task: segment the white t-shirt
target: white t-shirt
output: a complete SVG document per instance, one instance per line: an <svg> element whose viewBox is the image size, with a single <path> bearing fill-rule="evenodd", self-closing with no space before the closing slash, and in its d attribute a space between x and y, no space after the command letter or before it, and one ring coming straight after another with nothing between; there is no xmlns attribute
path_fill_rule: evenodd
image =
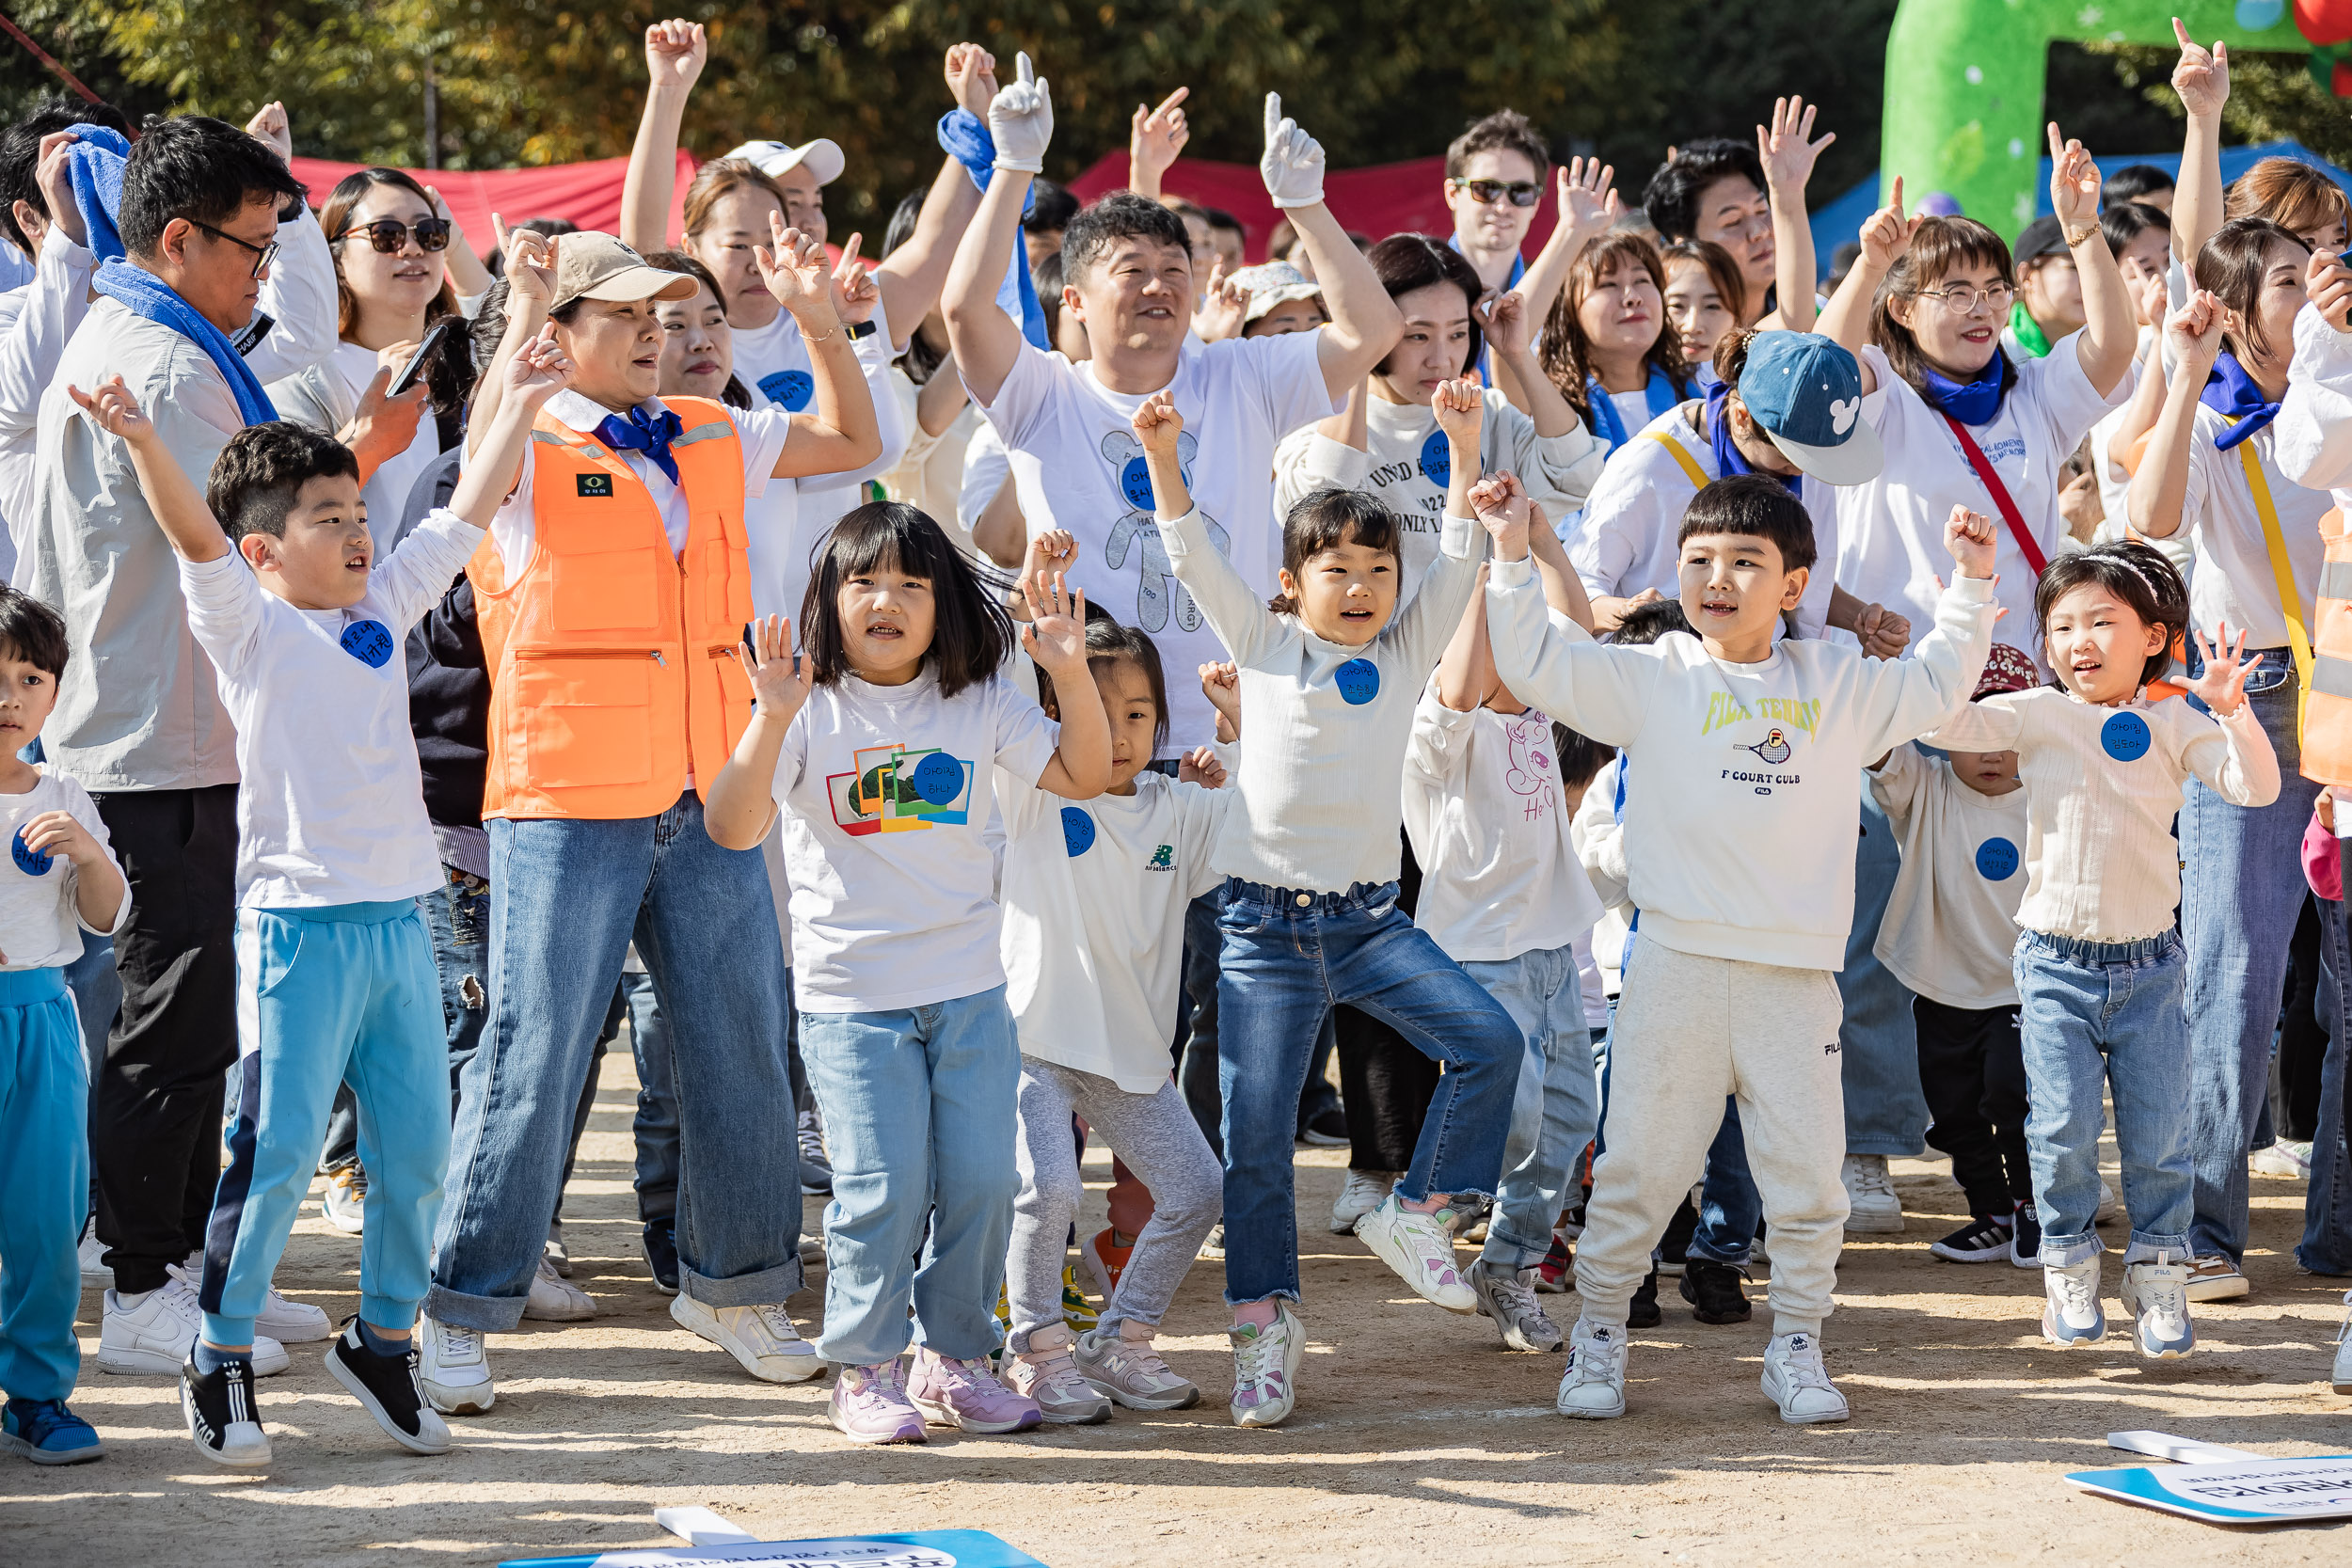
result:
<svg viewBox="0 0 2352 1568"><path fill-rule="evenodd" d="M902 365L893 364L888 372L888 383L909 434L903 459L880 478L890 499L918 507L938 523L958 549L968 556L974 553L969 528L960 524L957 505L968 443L982 421L968 399L944 432L934 436L922 430L916 404L921 391L909 377Z"/></svg>
<svg viewBox="0 0 2352 1568"><path fill-rule="evenodd" d="M191 630L215 665L223 702L234 724L239 768L237 895L240 908L310 908L415 897L440 884L440 860L422 798L402 646L413 625L442 598L484 534L447 510L437 510L373 570L367 594L349 610L306 611L264 591L240 554L178 565Z"/></svg>
<svg viewBox="0 0 2352 1568"><path fill-rule="evenodd" d="M1907 743L1893 749L1884 766L1869 775L1871 792L1886 813L1900 846L1901 864L1874 944L1875 955L1907 989L1950 1007L1978 1010L2018 1006L2011 959L2018 934L2017 912L2027 880L2024 853L2028 836L2028 806L2025 788L1989 797L1959 779L1946 758L1931 758Z"/></svg>
<svg viewBox="0 0 2352 1568"><path fill-rule="evenodd" d="M1417 706L1406 756L1403 793L1404 824L1423 874L1415 921L1456 962L1507 960L1531 951L1565 948L1591 930L1602 910L1570 840L1549 717L1534 708L1511 717L1485 707L1458 712L1439 701L1434 677Z"/></svg>
<svg viewBox="0 0 2352 1568"><path fill-rule="evenodd" d="M418 477L439 453L439 429L429 402L422 409L409 448L380 465L363 487L362 496L369 522L379 539L388 536L403 514L408 496ZM372 380L379 364L376 353L352 342L339 342L330 357L327 370L342 378L355 404Z"/></svg>
<svg viewBox="0 0 2352 1568"><path fill-rule="evenodd" d="M1012 467L1029 535L1056 527L1070 531L1081 546L1072 579L1115 618L1151 634L1169 673L1170 728L1165 756L1213 739L1215 712L1186 672L1227 656L1188 593L1174 579L1157 523L1143 452L1130 421L1146 395L1109 392L1093 378L1094 361L1077 365L1025 343L993 406L982 410L1015 457ZM1262 600L1276 593L1282 534L1272 505L1275 448L1287 432L1338 411L1317 357L1320 331L1216 341L1183 355L1168 388L1185 424L1179 444L1183 468L1206 533Z"/></svg>
<svg viewBox="0 0 2352 1568"><path fill-rule="evenodd" d="M796 552L802 558L841 516L865 501L864 483L896 467L905 455L913 424L891 388L891 329L882 307L878 303L871 320L877 330L850 341L874 407L882 451L873 463L852 472L810 476L798 481L798 514L803 532ZM768 326L732 331L733 366L739 380L771 405L792 413L810 411L814 404L813 359L792 314L781 309ZM805 585L804 558L799 587ZM788 612L798 616L798 598Z"/></svg>
<svg viewBox="0 0 2352 1568"><path fill-rule="evenodd" d="M2198 566L2191 581L2192 618L2197 628L2212 636L2225 621L2233 636L2244 629L2249 649L2285 649L2290 640L2263 522L2248 483L2241 452L2251 452L2261 470L2296 589L2300 618L2307 636L2315 631L2315 599L2326 560L2318 524L2334 504L2327 490L2307 489L2287 479L2277 466L2275 420L2229 451L2217 451L2215 441L2229 431L2231 420L2200 403L2188 444L2188 467L2182 509L2183 531L2192 535Z"/></svg>
<svg viewBox="0 0 2352 1568"><path fill-rule="evenodd" d="M790 885L791 950L797 1006L810 1012L872 1012L914 1007L984 992L1004 983L994 857L984 834L995 809L995 769L1032 785L1055 752L1056 734L1036 703L997 675L946 699L929 661L915 679L900 687L875 687L851 674L814 690L784 738L773 789L784 816L783 850Z"/></svg>
<svg viewBox="0 0 2352 1568"><path fill-rule="evenodd" d="M1151 1094L1168 1079L1182 967L1184 925L1190 901L1223 880L1210 866L1211 847L1232 797L1230 790L1209 790L1146 769L1136 777L1136 795L1070 802L1001 771L996 782L1005 829L1002 959L1023 1054L1111 1080L1127 1093Z"/></svg>
<svg viewBox="0 0 2352 1568"><path fill-rule="evenodd" d="M1863 417L1879 431L1885 452L1882 473L1864 484L1834 489L1837 506L1836 582L1858 598L1895 609L1909 618L1915 642L1934 625L1938 578L1950 581L1953 568L1942 540L1953 506L1960 503L1994 520L1997 583L1994 601L2009 612L1994 635L2040 659L2042 643L2032 617L2035 576L1994 501L1941 415L1893 372L1882 350L1867 344L1860 353L1877 377L1877 388L1863 401ZM1993 420L1969 434L1998 475L2045 560L2057 554L2065 528L2058 509L2061 467L2098 419L2129 396L2130 377L2122 377L2107 397L2094 389L2079 362L2079 333L2059 341L2048 356L2017 365L2017 380Z"/></svg>
<svg viewBox="0 0 2352 1568"><path fill-rule="evenodd" d="M1615 409L1622 428L1629 432L1641 430L1652 418L1648 404L1648 391L1645 388L1629 392L1608 393L1609 400Z"/></svg>
<svg viewBox="0 0 2352 1568"><path fill-rule="evenodd" d="M38 873L12 859L14 840L24 824L52 811L68 811L95 839L119 874L120 865L111 847L108 832L90 797L78 782L36 764L40 776L27 793L0 796L0 837L11 845L11 858L0 870L0 970L14 971L62 967L83 957L82 929L108 937L119 933L127 920L132 903L127 885L113 928L102 931L81 919L78 911L78 871L65 856L53 850L47 870Z"/></svg>
<svg viewBox="0 0 2352 1568"><path fill-rule="evenodd" d="M965 448L956 507L956 521L963 535L969 539L989 504L995 499L1010 473L1009 456L994 426L982 417Z"/></svg>

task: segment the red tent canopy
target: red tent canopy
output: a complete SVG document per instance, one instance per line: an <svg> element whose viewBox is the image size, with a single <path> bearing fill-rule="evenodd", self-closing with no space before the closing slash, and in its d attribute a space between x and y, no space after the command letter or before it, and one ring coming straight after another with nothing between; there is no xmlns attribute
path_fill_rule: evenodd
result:
<svg viewBox="0 0 2352 1568"><path fill-rule="evenodd" d="M405 170L420 182L437 190L477 250L486 255L493 242L492 212L511 223L531 217L551 216L568 219L585 229L612 232L617 228L628 159L620 158L537 167L475 172L415 169ZM293 174L309 187L312 203L323 203L333 185L363 166L298 156L291 160ZM678 228L677 207L698 164L689 152L679 150L670 231Z"/></svg>

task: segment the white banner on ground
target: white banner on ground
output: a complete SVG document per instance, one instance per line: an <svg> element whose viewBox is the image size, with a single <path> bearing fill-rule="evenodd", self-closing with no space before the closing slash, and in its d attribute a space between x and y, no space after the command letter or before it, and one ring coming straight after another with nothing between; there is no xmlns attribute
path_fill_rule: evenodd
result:
<svg viewBox="0 0 2352 1568"><path fill-rule="evenodd" d="M2094 1494L2148 1506L2217 1524L2270 1524L2352 1519L2352 1453L2293 1459L2253 1459L2078 1472L2065 1476L2068 1482Z"/></svg>

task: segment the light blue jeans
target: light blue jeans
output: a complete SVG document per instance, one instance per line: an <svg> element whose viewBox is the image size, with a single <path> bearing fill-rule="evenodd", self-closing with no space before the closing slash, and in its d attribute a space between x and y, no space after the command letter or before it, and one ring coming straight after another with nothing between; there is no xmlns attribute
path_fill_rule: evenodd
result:
<svg viewBox="0 0 2352 1568"><path fill-rule="evenodd" d="M1901 863L1895 831L1866 784L1861 792L1860 828L1855 849L1854 909L1842 971L1836 976L1843 1004L1840 1063L1846 1123L1846 1152L1911 1158L1923 1154L1930 1117L1918 1073L1911 992L1875 958L1874 945Z"/></svg>
<svg viewBox="0 0 2352 1568"><path fill-rule="evenodd" d="M801 1012L799 1019L802 1054L822 1116L834 1168L834 1193L824 1214L828 1275L820 1356L840 1366L873 1366L904 1353L918 1324L923 1343L945 1358L985 1356L1000 1343L993 1308L1003 1279L1019 1177L1016 1147L1021 1061L1015 1026L1001 988L909 1009L862 1013ZM785 1172L795 1174L792 1117L787 1112Z"/></svg>
<svg viewBox="0 0 2352 1568"><path fill-rule="evenodd" d="M2012 958L2019 996L2021 1042L2028 1082L2027 1152L2042 1229L2042 1260L2047 1265L2072 1266L2104 1250L2092 1224L2099 1197L2098 1143L2105 1125L2102 1088L2112 1090L2124 1199L2133 1228L2125 1263L2151 1259L2160 1248L2185 1261L2192 1200L2187 1107L2182 1090L2189 1070L2186 1020L2183 1002L2184 951L2177 932L2120 944L2077 941L2027 929L2022 932Z"/></svg>
<svg viewBox="0 0 2352 1568"><path fill-rule="evenodd" d="M0 972L0 1390L8 1398L38 1401L68 1398L78 1376L79 1352L74 1324L82 1291L76 1251L88 1196L87 1073L74 1013L58 968Z"/></svg>
<svg viewBox="0 0 2352 1568"><path fill-rule="evenodd" d="M1462 968L1498 1002L1521 1031L1524 1046L1504 1148L1496 1205L1482 1256L1492 1268L1515 1271L1534 1267L1549 1254L1572 1167L1593 1137L1599 1116L1598 1090L1578 967L1571 947L1533 950L1507 960L1465 962Z"/></svg>
<svg viewBox="0 0 2352 1568"><path fill-rule="evenodd" d="M2344 981L2352 973L2352 936L2347 936L2344 903L2319 900L2325 971L2318 1004L2331 1037L2323 1061L2318 1118L2312 1149L2303 1235L2295 1252L2297 1264L2316 1275L2352 1275L2352 1146L2346 1143L2352 1130L2352 1084L2346 1057L2352 1043L2352 1015L2344 1004L2352 990ZM2339 858L2351 861L2339 839Z"/></svg>

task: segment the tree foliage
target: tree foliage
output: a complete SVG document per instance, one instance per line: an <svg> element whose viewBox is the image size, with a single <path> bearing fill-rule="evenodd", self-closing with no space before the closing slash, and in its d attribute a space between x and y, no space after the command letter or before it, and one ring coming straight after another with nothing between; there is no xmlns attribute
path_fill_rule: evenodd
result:
<svg viewBox="0 0 2352 1568"><path fill-rule="evenodd" d="M2305 55L2259 54L2235 55L2231 59L2231 97L2222 114L2226 139L2255 143L2284 139L2296 140L2339 166L2352 166L2352 107L2314 82ZM2177 55L2170 50L2131 45L2090 45L2094 52L2109 56L2122 84L2178 121L2184 115L2169 82Z"/></svg>

